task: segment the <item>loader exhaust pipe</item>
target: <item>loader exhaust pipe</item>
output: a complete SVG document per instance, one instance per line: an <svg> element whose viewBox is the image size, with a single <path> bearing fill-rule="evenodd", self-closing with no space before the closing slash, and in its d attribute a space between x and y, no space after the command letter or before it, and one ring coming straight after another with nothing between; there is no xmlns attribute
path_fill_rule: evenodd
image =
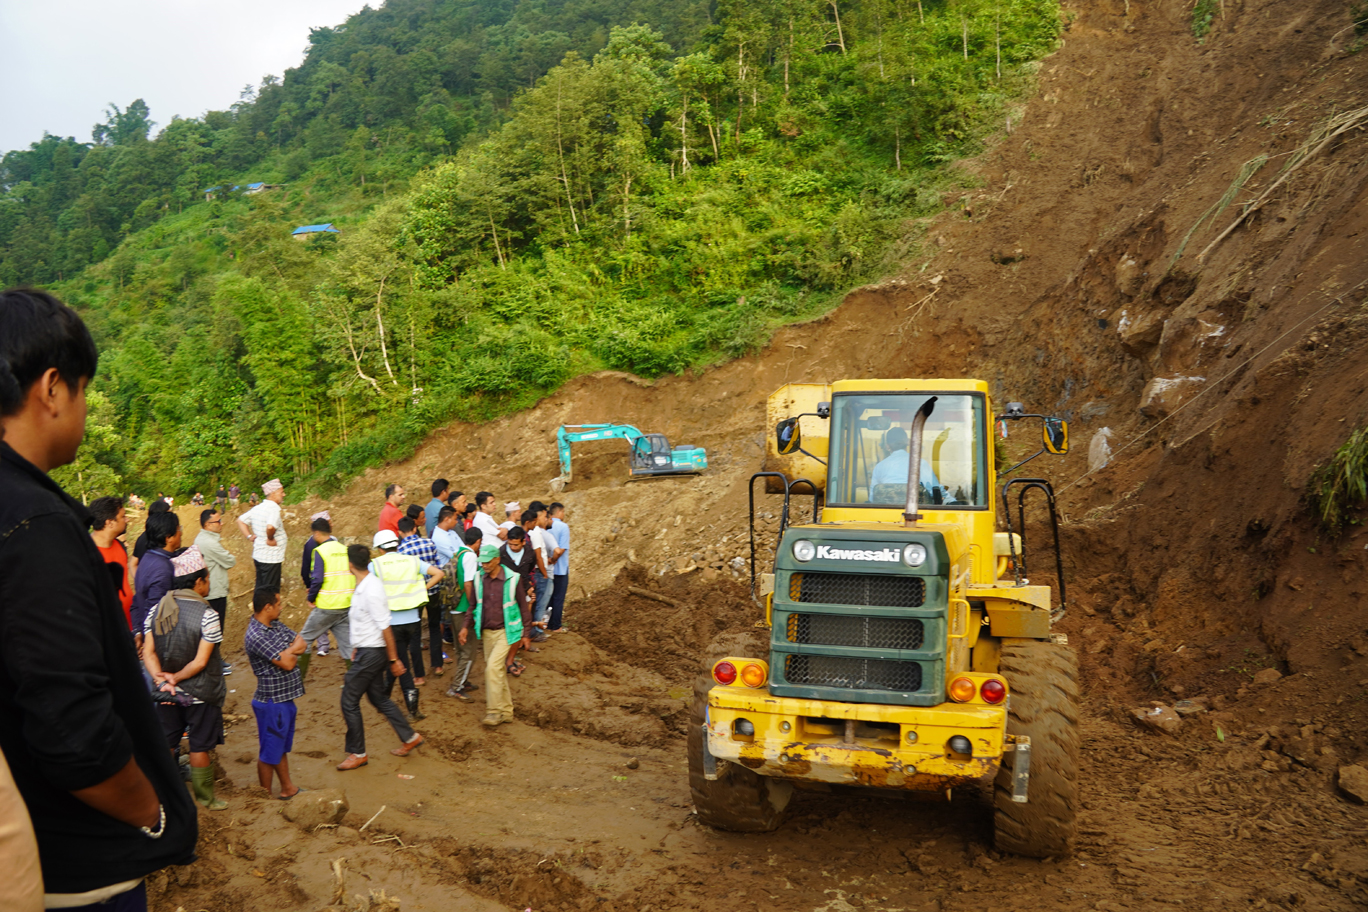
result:
<svg viewBox="0 0 1368 912"><path fill-rule="evenodd" d="M919 489L922 440L925 423L934 409L934 405L938 397L933 396L928 399L918 411L913 422L909 452L909 461L907 485L907 499L903 516L906 528L915 528L922 517L919 512Z"/></svg>

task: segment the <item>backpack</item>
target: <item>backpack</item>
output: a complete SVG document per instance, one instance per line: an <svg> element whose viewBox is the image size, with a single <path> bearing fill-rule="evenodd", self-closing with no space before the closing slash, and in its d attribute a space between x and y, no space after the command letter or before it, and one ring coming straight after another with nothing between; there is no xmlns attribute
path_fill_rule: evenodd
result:
<svg viewBox="0 0 1368 912"><path fill-rule="evenodd" d="M439 587L443 603L451 609L455 609L459 604L464 593L464 585L467 581L461 577L461 559L465 553L474 553L472 549L463 545L455 553L446 566L442 582Z"/></svg>

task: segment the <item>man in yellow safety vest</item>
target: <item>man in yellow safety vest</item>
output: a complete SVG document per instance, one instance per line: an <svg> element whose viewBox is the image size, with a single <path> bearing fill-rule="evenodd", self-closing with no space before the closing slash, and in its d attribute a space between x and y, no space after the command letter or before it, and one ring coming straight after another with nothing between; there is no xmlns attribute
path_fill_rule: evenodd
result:
<svg viewBox="0 0 1368 912"><path fill-rule="evenodd" d="M311 643L330 630L336 639L339 651L349 668L351 663L351 647L349 613L356 581L349 568L347 548L332 536L330 520L319 517L313 521L312 536L315 543L311 584L308 590L308 600L312 610L300 634L306 643ZM306 676L312 656L306 653L299 657L298 666L302 680Z"/></svg>
<svg viewBox="0 0 1368 912"><path fill-rule="evenodd" d="M399 537L392 531L383 528L373 537L373 547L383 552L371 562L368 570L383 583L390 611L390 624L399 657L407 657L414 645L421 642L421 606L429 601L427 590L438 585L444 576L441 569L412 555L398 553ZM410 718L416 720L424 718L418 707L418 692L411 669L406 667L399 680ZM388 676L386 690L392 689L394 677Z"/></svg>

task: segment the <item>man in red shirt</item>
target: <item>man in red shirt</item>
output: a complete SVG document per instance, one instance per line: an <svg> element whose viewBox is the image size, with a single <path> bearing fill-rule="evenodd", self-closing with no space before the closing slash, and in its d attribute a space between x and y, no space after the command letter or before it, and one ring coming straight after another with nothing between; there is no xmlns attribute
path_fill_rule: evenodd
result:
<svg viewBox="0 0 1368 912"><path fill-rule="evenodd" d="M405 492L402 486L397 484L389 484L385 490L385 503L380 513L377 531L390 530L398 537L398 521L406 515L401 507L405 496Z"/></svg>
<svg viewBox="0 0 1368 912"><path fill-rule="evenodd" d="M91 537L106 563L119 595L126 622L131 624L130 616L133 593L128 574L128 555L125 545L120 539L128 527L124 502L121 497L107 496L96 499L89 507L92 520Z"/></svg>

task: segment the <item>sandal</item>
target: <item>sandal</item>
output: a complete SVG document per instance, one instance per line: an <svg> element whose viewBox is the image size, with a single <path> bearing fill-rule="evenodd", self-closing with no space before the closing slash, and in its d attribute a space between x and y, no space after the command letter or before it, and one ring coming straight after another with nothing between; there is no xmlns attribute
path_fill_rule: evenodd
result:
<svg viewBox="0 0 1368 912"><path fill-rule="evenodd" d="M516 661L512 664L506 666L506 672L511 675L516 677L520 677L525 669L526 668Z"/></svg>
<svg viewBox="0 0 1368 912"><path fill-rule="evenodd" d="M432 672L435 676L440 677L444 675L444 666L435 666L432 670Z"/></svg>
<svg viewBox="0 0 1368 912"><path fill-rule="evenodd" d="M303 787L297 787L297 791L293 794L288 796L281 795L277 799L283 801L288 801L299 794L308 790Z"/></svg>

